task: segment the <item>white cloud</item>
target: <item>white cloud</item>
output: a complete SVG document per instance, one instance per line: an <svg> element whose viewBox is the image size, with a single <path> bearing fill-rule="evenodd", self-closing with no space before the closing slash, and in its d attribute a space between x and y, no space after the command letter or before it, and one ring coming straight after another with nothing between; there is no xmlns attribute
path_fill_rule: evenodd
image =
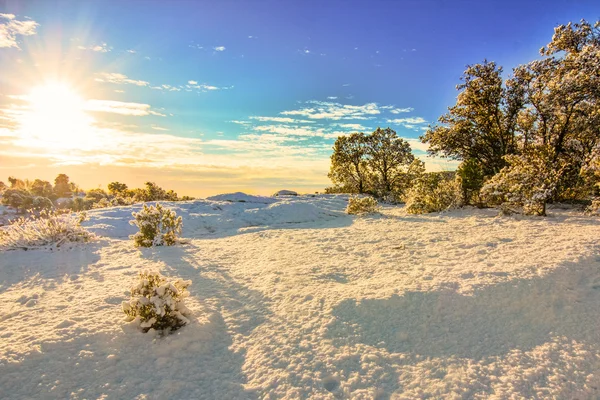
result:
<svg viewBox="0 0 600 400"><path fill-rule="evenodd" d="M201 91L205 92L209 91L224 90L232 88L233 87L219 87L212 85L202 84L198 84L198 82L196 81L188 81L187 89L188 88L197 89Z"/></svg>
<svg viewBox="0 0 600 400"><path fill-rule="evenodd" d="M397 114L411 112L415 110L411 107L406 107L408 108L399 108L391 109L390 112L394 114Z"/></svg>
<svg viewBox="0 0 600 400"><path fill-rule="evenodd" d="M181 88L172 86L171 85L163 84L164 85L156 86L152 86L149 88L156 90L175 91L181 91Z"/></svg>
<svg viewBox="0 0 600 400"><path fill-rule="evenodd" d="M409 118L393 119L388 119L387 122L401 125L412 124L410 125L427 123L428 122L424 119L420 117L407 117Z"/></svg>
<svg viewBox="0 0 600 400"><path fill-rule="evenodd" d="M28 36L36 34L36 29L39 25L38 23L32 20L24 20L26 21L17 20L15 14L0 14L0 48L15 48L19 49L19 46L17 42L17 36Z"/></svg>
<svg viewBox="0 0 600 400"><path fill-rule="evenodd" d="M118 84L132 84L138 86L148 86L149 82L141 80L136 80L128 78L126 75L118 73L99 73L95 80L99 82L104 82Z"/></svg>
<svg viewBox="0 0 600 400"><path fill-rule="evenodd" d="M163 131L169 131L169 129L154 125L153 125L150 127L154 130Z"/></svg>
<svg viewBox="0 0 600 400"><path fill-rule="evenodd" d="M360 124L352 123L342 123L340 124L334 124L337 126L341 128L354 130L357 131L366 131L371 129Z"/></svg>
<svg viewBox="0 0 600 400"><path fill-rule="evenodd" d="M164 114L151 110L151 106L147 104L109 100L97 100L93 99L87 101L83 109L87 111L103 112L114 113L122 115L137 116L144 116L148 115L165 116Z"/></svg>
<svg viewBox="0 0 600 400"><path fill-rule="evenodd" d="M261 122L269 122L290 123L313 123L316 121L305 120L301 120L284 117L273 117L255 116L251 116L248 118L252 119L257 120Z"/></svg>
<svg viewBox="0 0 600 400"><path fill-rule="evenodd" d="M107 43L102 43L94 45L86 46L79 45L77 49L84 50L88 50L96 52L105 53L112 51L112 47L108 46Z"/></svg>
<svg viewBox="0 0 600 400"><path fill-rule="evenodd" d="M294 136L317 137L327 139L334 139L340 136L347 134L346 132L334 131L330 131L321 127L318 128L314 127L303 127L283 125L265 125L263 126L256 126L252 128L254 131L263 132L268 132L286 136Z"/></svg>
<svg viewBox="0 0 600 400"><path fill-rule="evenodd" d="M136 51L132 49L129 49L125 51L128 53L135 54L136 52Z"/></svg>
<svg viewBox="0 0 600 400"><path fill-rule="evenodd" d="M249 125L252 123L248 121L234 120L232 120L230 121L229 122L241 125Z"/></svg>
<svg viewBox="0 0 600 400"><path fill-rule="evenodd" d="M215 51L222 52L226 50L226 47L224 46L218 46L213 48Z"/></svg>
<svg viewBox="0 0 600 400"><path fill-rule="evenodd" d="M326 98L329 100L335 100L339 97L335 96L330 96Z"/></svg>
<svg viewBox="0 0 600 400"><path fill-rule="evenodd" d="M279 114L286 115L300 115L312 119L328 119L332 120L349 119L371 119L373 116L381 113L376 103L368 103L362 106L344 105L339 103L315 101L306 102L313 106L297 110L284 111Z"/></svg>

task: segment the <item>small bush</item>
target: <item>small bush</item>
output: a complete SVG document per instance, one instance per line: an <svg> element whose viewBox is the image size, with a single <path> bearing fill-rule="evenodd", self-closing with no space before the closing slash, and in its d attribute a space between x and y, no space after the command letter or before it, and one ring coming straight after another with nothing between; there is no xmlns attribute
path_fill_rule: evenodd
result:
<svg viewBox="0 0 600 400"><path fill-rule="evenodd" d="M12 221L8 227L0 230L0 249L6 250L19 249L24 249L48 246L59 247L66 243L89 242L97 237L80 225L86 218L85 212L75 215L60 214L49 211L42 211L39 216L33 216L26 218L22 217Z"/></svg>
<svg viewBox="0 0 600 400"><path fill-rule="evenodd" d="M418 180L412 188L408 192L406 200L406 212L413 214L420 214L438 212L461 206L461 189L459 183L455 180L445 179L443 175L439 174L425 174L422 179Z"/></svg>
<svg viewBox="0 0 600 400"><path fill-rule="evenodd" d="M152 329L166 333L174 331L187 324L190 320L185 316L191 313L184 304L184 300L189 294L187 288L192 282L179 279L168 281L158 273L142 272L139 276L139 282L131 288L131 300L122 303L122 309L129 319L138 323L140 328L145 332Z"/></svg>
<svg viewBox="0 0 600 400"><path fill-rule="evenodd" d="M355 215L358 214L364 214L377 212L378 208L377 200L371 197L353 197L355 196L349 198L348 205L346 209L346 213Z"/></svg>
<svg viewBox="0 0 600 400"><path fill-rule="evenodd" d="M600 215L600 198L597 198L593 199L591 204L585 210L587 214L594 215Z"/></svg>
<svg viewBox="0 0 600 400"><path fill-rule="evenodd" d="M137 213L133 211L132 215L135 219L130 221L130 224L138 227L141 231L129 237L134 240L136 247L148 247L166 245L170 246L176 244L182 229L182 221L181 217L177 217L175 212L167 208L163 208L160 204L156 204L156 207L143 204L143 210Z"/></svg>

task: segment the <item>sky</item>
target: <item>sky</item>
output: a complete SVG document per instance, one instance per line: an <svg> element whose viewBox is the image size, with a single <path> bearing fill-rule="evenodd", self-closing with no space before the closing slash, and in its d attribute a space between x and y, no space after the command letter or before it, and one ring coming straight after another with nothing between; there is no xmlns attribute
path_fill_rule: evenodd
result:
<svg viewBox="0 0 600 400"><path fill-rule="evenodd" d="M503 66L507 76L513 67L540 57L539 49L550 41L555 26L573 21L600 19L600 4L597 0L543 1L445 1L439 0L389 1L172 1L54 1L0 0L0 181L9 177L53 180L58 173L65 173L84 189L103 187L115 180L136 188L151 180L182 195L203 196L236 191L267 195L284 188L308 194L332 185L327 177L333 143L338 136L358 131L369 133L379 127L390 127L410 143L413 150L430 171L455 169L456 162L427 156L427 146L417 139L456 101L456 89L466 65L491 60Z"/></svg>

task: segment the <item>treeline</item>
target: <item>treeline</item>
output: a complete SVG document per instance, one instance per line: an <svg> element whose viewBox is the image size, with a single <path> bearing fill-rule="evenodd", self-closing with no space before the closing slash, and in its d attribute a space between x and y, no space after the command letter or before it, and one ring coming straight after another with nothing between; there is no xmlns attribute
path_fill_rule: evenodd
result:
<svg viewBox="0 0 600 400"><path fill-rule="evenodd" d="M462 161L454 178L428 177L429 184L424 184L423 175L413 183L382 186L382 173L372 159L390 160L390 156L381 158L378 152L359 143L361 135L338 139L332 158L331 178L336 185L352 192L370 192L380 197L393 193L406 194L408 187L414 192L420 190L421 197L441 195L440 185L445 185L447 190L457 191L459 197L451 202L455 204L470 204L480 206L500 206L504 211L538 215L545 215L547 202L588 202L598 197L600 180L600 21L593 25L583 20L579 23L558 26L549 44L540 50L542 58L513 68L512 74L505 78L502 67L486 60L482 63L468 66L457 88L459 92L456 103L419 139L429 145L429 154ZM347 167L345 171L336 171L341 159ZM402 168L406 177L410 169L405 162ZM406 160L405 152L401 151L396 157ZM351 156L338 157L337 152L346 153ZM363 154L357 148L367 150Z"/></svg>
<svg viewBox="0 0 600 400"><path fill-rule="evenodd" d="M116 206L128 205L141 202L156 201L180 201L193 200L194 198L187 196L180 197L172 190L166 190L151 182L146 182L143 188L129 189L125 183L113 182L108 185L108 191L98 188L84 191L76 184L70 181L69 176L60 173L54 180L54 185L47 181L36 179L32 181L19 179L12 177L8 178L9 186L0 180L0 192L2 205L13 207L18 213L28 210L39 210L56 208L78 211Z"/></svg>

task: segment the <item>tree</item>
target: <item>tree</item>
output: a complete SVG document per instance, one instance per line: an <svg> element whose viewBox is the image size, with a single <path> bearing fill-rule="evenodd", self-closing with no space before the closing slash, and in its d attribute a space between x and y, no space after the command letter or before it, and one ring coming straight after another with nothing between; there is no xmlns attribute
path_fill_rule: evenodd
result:
<svg viewBox="0 0 600 400"><path fill-rule="evenodd" d="M369 172L366 159L366 136L362 133L353 133L348 136L339 136L333 146L334 151L331 157L331 164L328 176L336 186L342 186L352 193L366 193L368 190L368 184Z"/></svg>
<svg viewBox="0 0 600 400"><path fill-rule="evenodd" d="M479 193L484 183L484 174L482 166L474 159L466 159L458 167L456 172L457 174L457 180L461 188L462 196L462 203L468 205L474 204L480 207L482 206Z"/></svg>
<svg viewBox="0 0 600 400"><path fill-rule="evenodd" d="M593 27L583 19L580 23L557 26L551 42L539 51L545 58L517 67L514 71L513 84L522 87L526 106L520 113L519 122L524 148L544 146L552 155L550 162L553 169L558 170L560 164L561 174L555 187L553 196L556 200L565 196L563 194L585 184L580 175L586 157L600 141L600 23Z"/></svg>
<svg viewBox="0 0 600 400"><path fill-rule="evenodd" d="M25 182L21 180L11 176L7 178L10 184L10 188L13 189L25 189L26 187Z"/></svg>
<svg viewBox="0 0 600 400"><path fill-rule="evenodd" d="M398 189L403 177L407 171L408 166L413 162L414 158L409 144L404 140L397 136L396 132L389 128L384 129L378 128L366 138L366 147L365 151L367 158L367 164L373 173L376 193L380 198L391 194Z"/></svg>
<svg viewBox="0 0 600 400"><path fill-rule="evenodd" d="M1 200L3 205L9 206L15 208L16 212L23 211L31 207L33 203L33 198L26 190L22 189L12 189L8 189L4 192Z"/></svg>
<svg viewBox="0 0 600 400"><path fill-rule="evenodd" d="M90 189L90 190L86 192L86 199L90 199L94 201L92 202L97 202L108 197L108 195L103 189L99 188L94 188L96 189Z"/></svg>
<svg viewBox="0 0 600 400"><path fill-rule="evenodd" d="M518 114L522 107L523 97L521 86L510 81L505 84L502 77L503 68L485 60L482 64L469 65L461 78L463 83L457 85L458 95L456 104L449 108L448 112L439 118L440 125L433 126L420 138L423 143L429 143L429 154L460 160L474 159L483 169L484 174L490 176L500 171L506 164L503 156L516 153L518 149L516 135Z"/></svg>
<svg viewBox="0 0 600 400"><path fill-rule="evenodd" d="M512 211L511 207L521 208L525 214L546 216L546 203L550 200L566 164L556 167L554 149L550 146L530 146L522 155L512 155L505 157L508 165L488 181L481 191L482 196L488 204L501 206Z"/></svg>
<svg viewBox="0 0 600 400"><path fill-rule="evenodd" d="M51 197L53 194L53 188L50 182L41 180L39 179L35 179L31 186L30 191L34 196Z"/></svg>
<svg viewBox="0 0 600 400"><path fill-rule="evenodd" d="M55 181L54 190L55 194L59 197L67 197L71 195L71 192L69 182L69 177L65 174L60 174L55 178L54 183Z"/></svg>
<svg viewBox="0 0 600 400"><path fill-rule="evenodd" d="M108 190L110 194L115 196L118 195L123 195L123 192L127 191L128 187L125 183L116 182L112 182L108 184Z"/></svg>

